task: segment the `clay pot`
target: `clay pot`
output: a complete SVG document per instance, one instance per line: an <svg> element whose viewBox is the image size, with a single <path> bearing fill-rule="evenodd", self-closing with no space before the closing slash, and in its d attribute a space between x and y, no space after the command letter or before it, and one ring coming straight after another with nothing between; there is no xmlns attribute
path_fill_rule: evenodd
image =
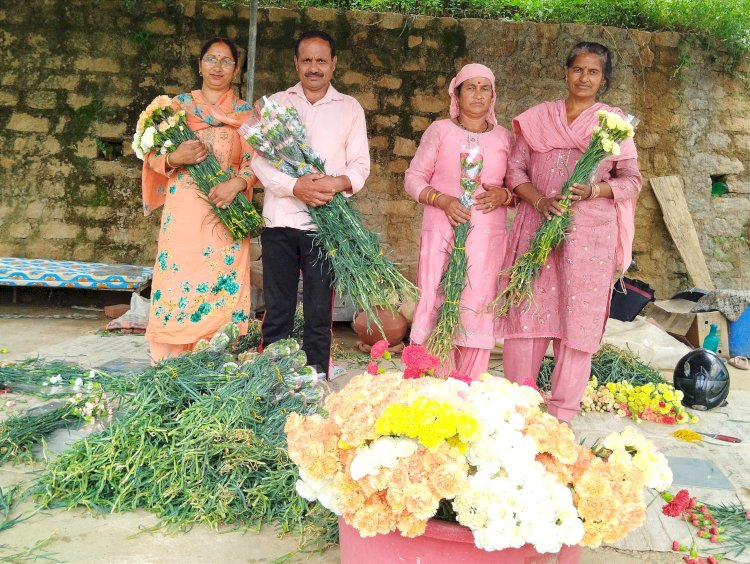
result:
<svg viewBox="0 0 750 564"><path fill-rule="evenodd" d="M354 320L354 329L360 341L369 345L372 345L384 338L393 346L401 342L405 337L407 330L407 322L404 316L399 313L394 314L382 307L375 307L374 312L382 325L386 335L381 335L380 330L376 324L372 322L368 323L369 317L366 312L359 313Z"/></svg>

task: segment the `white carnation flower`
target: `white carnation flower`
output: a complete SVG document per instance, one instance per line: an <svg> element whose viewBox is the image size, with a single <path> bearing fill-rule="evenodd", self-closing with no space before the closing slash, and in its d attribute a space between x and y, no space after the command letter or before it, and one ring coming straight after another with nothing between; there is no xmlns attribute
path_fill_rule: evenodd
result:
<svg viewBox="0 0 750 564"><path fill-rule="evenodd" d="M317 497L314 491L306 481L300 479L296 481L295 488L299 495L308 501L312 502L317 500Z"/></svg>
<svg viewBox="0 0 750 564"><path fill-rule="evenodd" d="M140 145L144 150L144 152L149 151L154 147L154 137L156 133L156 129L152 126L147 127L141 137Z"/></svg>

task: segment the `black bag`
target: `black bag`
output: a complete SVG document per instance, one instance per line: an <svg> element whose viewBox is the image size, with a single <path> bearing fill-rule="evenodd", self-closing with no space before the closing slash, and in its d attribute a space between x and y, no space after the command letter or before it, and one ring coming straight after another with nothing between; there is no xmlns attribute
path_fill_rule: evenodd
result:
<svg viewBox="0 0 750 564"><path fill-rule="evenodd" d="M649 302L654 301L654 291L647 283L637 280L624 277L615 282L610 308L609 317L615 319L628 322L633 321Z"/></svg>

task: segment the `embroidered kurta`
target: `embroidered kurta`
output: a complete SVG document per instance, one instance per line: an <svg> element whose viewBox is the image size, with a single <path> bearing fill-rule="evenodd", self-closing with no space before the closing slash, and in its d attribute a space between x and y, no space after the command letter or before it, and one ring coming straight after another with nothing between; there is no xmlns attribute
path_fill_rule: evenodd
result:
<svg viewBox="0 0 750 564"><path fill-rule="evenodd" d="M535 303L511 309L507 316L497 321L497 335L506 339L543 337L561 339L566 346L592 354L598 349L608 315L614 276L618 265L629 266L633 229L632 213L642 182L632 139L623 142L622 158L603 160L593 181L606 181L612 189L615 199L599 198L573 203L573 224L566 239L550 256L533 285ZM582 113L572 124L568 125L564 101L543 103L514 120L515 143L508 166L507 184L510 189L530 181L544 197L559 194L590 138L597 119L594 114L597 110L620 111L598 103ZM545 218L528 203L521 202L510 233L503 269L510 268L519 256L527 251L535 232ZM532 139L540 131L545 131L543 141Z"/></svg>
<svg viewBox="0 0 750 564"><path fill-rule="evenodd" d="M165 169L165 157L151 153L144 164L143 196L145 214L163 204L157 255L154 270L150 313L146 336L149 341L172 344L192 344L203 338L209 338L225 323L236 322L242 334L246 332L250 303L249 240L235 241L215 217L207 201L188 172L180 168L168 175ZM252 109L230 91L214 105L206 101L199 90L177 96L180 106L188 112L188 123L200 140L210 148L222 167L233 176L241 175L248 179L248 198L255 181L250 164L253 151L237 132L237 128Z"/></svg>
<svg viewBox="0 0 750 564"><path fill-rule="evenodd" d="M416 201L425 187L429 186L457 198L462 194L460 183L461 171L459 158L463 147L467 144L469 135L477 140L483 155L482 183L502 186L512 139L507 130L499 126L484 134L470 134L448 119L435 122L424 133L418 149L405 175L405 190ZM506 208L499 207L486 214L472 206L471 213L471 227L466 246L468 264L467 283L461 297L461 317L464 333L454 337L454 344L471 348L490 349L494 347L493 316L486 308L497 296L497 280L506 243ZM411 333L411 341L422 344L428 339L435 325L438 311L444 300L439 284L446 266L454 237L453 229L444 211L434 206L424 206L417 279L420 290L420 298L415 310ZM479 195L484 189L480 186L474 194Z"/></svg>
<svg viewBox="0 0 750 564"><path fill-rule="evenodd" d="M340 93L331 84L323 98L312 104L307 99L300 83L285 91L274 94L271 98L282 106L297 108L306 131L308 144L324 159L326 175L335 176L347 175L352 185L350 193L355 193L362 189L370 171L370 163L365 115L361 105L353 97ZM305 204L294 196L293 189L297 179L282 173L264 158L257 156L253 162L254 169L265 189L263 216L267 227L285 227L306 230L315 230Z"/></svg>

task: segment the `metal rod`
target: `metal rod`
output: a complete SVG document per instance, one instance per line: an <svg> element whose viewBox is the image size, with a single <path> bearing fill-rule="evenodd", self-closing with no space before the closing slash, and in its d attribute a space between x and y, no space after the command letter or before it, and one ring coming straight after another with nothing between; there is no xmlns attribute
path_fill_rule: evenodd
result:
<svg viewBox="0 0 750 564"><path fill-rule="evenodd" d="M257 20L258 0L253 0L250 4L249 31L247 54L247 60L246 93L245 98L249 103L253 104L254 84L254 77L256 53L257 33Z"/></svg>

